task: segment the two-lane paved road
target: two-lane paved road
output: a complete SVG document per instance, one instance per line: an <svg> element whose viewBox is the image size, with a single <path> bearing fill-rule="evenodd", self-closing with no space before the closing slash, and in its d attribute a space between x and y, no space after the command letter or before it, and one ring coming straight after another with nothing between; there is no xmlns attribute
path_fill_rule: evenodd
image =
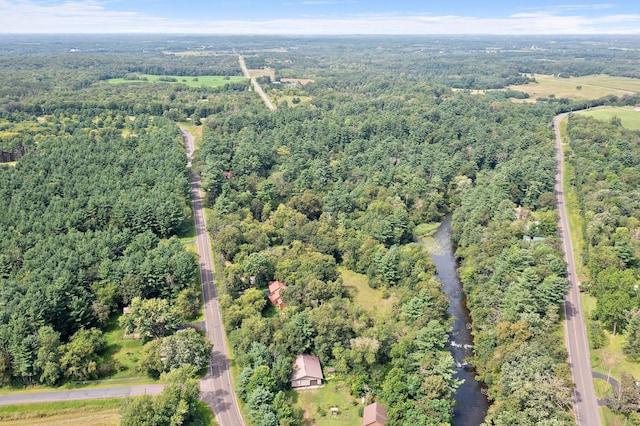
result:
<svg viewBox="0 0 640 426"><path fill-rule="evenodd" d="M276 108L265 93L260 85L255 78L251 77L245 62L244 58L239 54L239 63L244 74L246 78L249 78L250 82L255 90L260 96L263 100L266 106L273 112Z"/></svg>
<svg viewBox="0 0 640 426"><path fill-rule="evenodd" d="M569 283L569 290L565 297L564 305L565 327L565 343L568 351L569 359L573 380L576 386L574 394L574 413L579 426L600 426L599 409L593 385L588 343L575 264L572 244L565 205L565 199L563 191L563 164L564 158L559 125L561 121L567 114L561 114L554 118L556 161L555 194L559 217L559 224L558 233L563 242Z"/></svg>
<svg viewBox="0 0 640 426"><path fill-rule="evenodd" d="M214 345L211 361L206 375L201 382L201 399L211 407L219 424L223 426L239 426L244 425L238 406L231 379L225 337L214 279L210 240L207 232L201 192L197 174L192 171L192 161L194 150L194 143L193 136L185 130L181 129L187 151L195 226L197 248L200 258L200 270L204 304L205 327L206 335Z"/></svg>
<svg viewBox="0 0 640 426"><path fill-rule="evenodd" d="M161 384L149 384L147 385L125 386L118 387L82 389L44 392L18 393L12 394L0 395L0 405L29 404L44 402L48 402L113 398L123 398L144 395L144 394L155 395L159 394L165 386Z"/></svg>

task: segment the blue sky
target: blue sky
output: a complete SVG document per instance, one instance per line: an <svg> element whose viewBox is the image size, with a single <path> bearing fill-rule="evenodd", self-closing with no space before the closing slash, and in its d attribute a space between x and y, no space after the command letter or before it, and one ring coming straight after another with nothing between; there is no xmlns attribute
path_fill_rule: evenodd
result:
<svg viewBox="0 0 640 426"><path fill-rule="evenodd" d="M244 0L159 0L0 0L0 33L192 33L215 34L640 34L640 0L618 0L610 2L582 0L573 2L566 0L509 1L499 0L470 1L442 0Z"/></svg>

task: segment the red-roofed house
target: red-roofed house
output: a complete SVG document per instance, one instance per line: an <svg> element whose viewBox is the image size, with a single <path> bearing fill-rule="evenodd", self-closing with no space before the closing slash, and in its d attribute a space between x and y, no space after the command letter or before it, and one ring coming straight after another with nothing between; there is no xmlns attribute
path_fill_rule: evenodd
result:
<svg viewBox="0 0 640 426"><path fill-rule="evenodd" d="M313 355L304 354L297 356L293 366L293 370L290 381L292 388L297 388L313 386L317 386L322 384L323 376L319 358Z"/></svg>
<svg viewBox="0 0 640 426"><path fill-rule="evenodd" d="M281 300L280 291L288 287L279 281L273 281L269 283L269 291L268 298L272 304L282 310L285 306L285 303Z"/></svg>
<svg viewBox="0 0 640 426"><path fill-rule="evenodd" d="M384 426L387 420L387 415L385 407L381 405L376 402L369 405L364 408L363 415L363 426Z"/></svg>

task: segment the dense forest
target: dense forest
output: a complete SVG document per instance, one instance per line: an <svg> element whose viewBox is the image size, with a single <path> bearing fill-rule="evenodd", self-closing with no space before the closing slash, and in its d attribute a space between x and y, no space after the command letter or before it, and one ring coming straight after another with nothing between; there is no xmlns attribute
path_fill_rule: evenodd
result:
<svg viewBox="0 0 640 426"><path fill-rule="evenodd" d="M0 166L0 306L0 382L4 384L49 384L107 376L117 367L105 356L103 330L115 317L125 332L139 335L146 343L138 370L155 378L171 370L169 382L193 373L185 364L206 365L210 348L193 329L179 330L181 323L197 315L196 260L179 239L191 216L186 158L176 121L203 125L196 161L209 211L208 225L216 253L217 277L225 329L238 366L237 391L252 425L302 425L303 415L288 385L295 355L315 354L353 398L379 401L388 408L389 425L452 424L452 395L460 384L449 348L448 304L429 254L417 240L419 225L438 223L452 213L454 236L475 342L473 365L491 400L487 425L572 424L572 385L560 326L561 302L568 285L556 226L552 118L558 113L604 103L635 105L637 98L607 98L578 102L563 98L527 103L511 102L526 95L513 89L474 94L468 89L498 89L531 81L530 72L572 76L600 73L637 77L636 58L625 49L633 40L607 39L597 46L587 39L506 38L448 39L417 37L238 38L152 37L148 40L51 38L21 48L20 37L6 37L0 48L0 152L9 166ZM586 223L590 291L598 295L598 318L603 326L640 337L637 287L635 192L638 136L613 122L602 128L572 115L569 128L578 175L574 177ZM234 51L243 54L249 68L270 68L276 77L261 79L268 94L287 98L271 113L245 83L197 88L172 83L110 84L105 80L138 72L159 75L242 75ZM122 417L166 412L171 401L195 399L192 381L183 395L126 404ZM286 286L280 293L286 308L277 311L265 294L269 283L278 280ZM366 281L376 296L364 304L350 283L355 275ZM283 87L281 78L311 79L308 83ZM626 350L633 357L640 353L629 336ZM119 316L126 305L132 313Z"/></svg>

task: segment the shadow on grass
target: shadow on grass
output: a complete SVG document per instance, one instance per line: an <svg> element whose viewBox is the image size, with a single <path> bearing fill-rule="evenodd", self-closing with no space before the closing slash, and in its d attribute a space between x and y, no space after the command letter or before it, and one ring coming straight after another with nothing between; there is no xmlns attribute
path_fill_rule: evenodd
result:
<svg viewBox="0 0 640 426"><path fill-rule="evenodd" d="M176 235L182 240L195 239L195 228L194 219L192 215L188 219L183 221L180 225L176 231Z"/></svg>

